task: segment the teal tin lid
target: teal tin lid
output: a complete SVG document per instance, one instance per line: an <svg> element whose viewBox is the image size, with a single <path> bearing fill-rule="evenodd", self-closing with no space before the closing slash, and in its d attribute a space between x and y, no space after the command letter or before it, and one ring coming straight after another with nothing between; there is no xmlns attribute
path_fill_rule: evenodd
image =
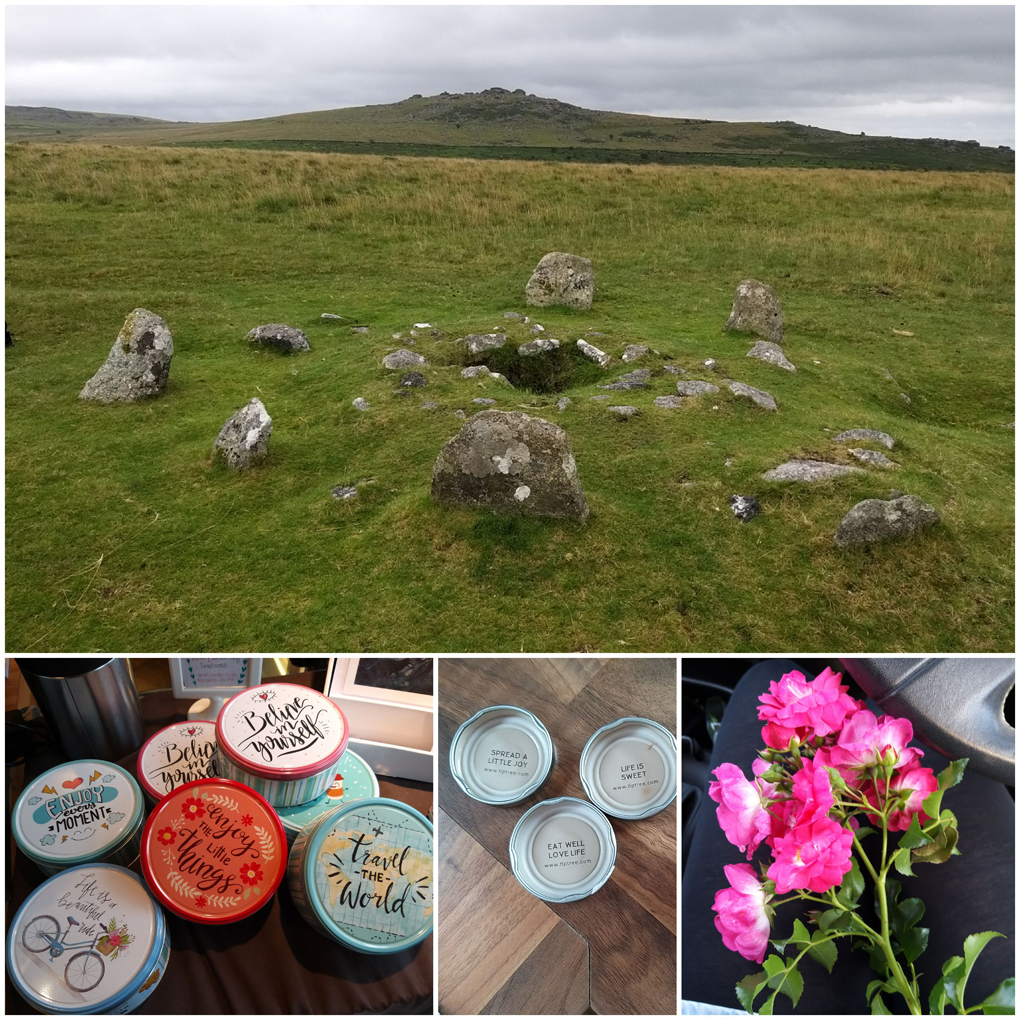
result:
<svg viewBox="0 0 1020 1020"><path fill-rule="evenodd" d="M322 926L337 942L361 952L373 954L395 953L418 944L431 933L433 925L433 826L421 813L401 802L384 798L368 798L344 804L323 816L315 825L303 847L294 850L301 853L300 874L308 904Z"/></svg>
<svg viewBox="0 0 1020 1020"><path fill-rule="evenodd" d="M320 797L310 802L292 807L275 808L290 842L302 829L333 808L362 798L378 798L380 791L377 777L362 757L347 749L337 764L329 789Z"/></svg>
<svg viewBox="0 0 1020 1020"><path fill-rule="evenodd" d="M35 889L16 914L8 932L6 952L7 973L18 992L37 1010L50 1014L95 1014L125 1012L134 1006L132 998L151 989L160 980L159 959L167 941L164 914L139 877L125 868L107 864L95 864L61 871Z"/></svg>
<svg viewBox="0 0 1020 1020"><path fill-rule="evenodd" d="M56 766L30 781L16 802L13 814L13 832L18 847L32 860L49 868L65 868L106 859L119 850L137 834L142 823L144 802L139 784L126 770L110 762L94 759L81 759Z"/></svg>

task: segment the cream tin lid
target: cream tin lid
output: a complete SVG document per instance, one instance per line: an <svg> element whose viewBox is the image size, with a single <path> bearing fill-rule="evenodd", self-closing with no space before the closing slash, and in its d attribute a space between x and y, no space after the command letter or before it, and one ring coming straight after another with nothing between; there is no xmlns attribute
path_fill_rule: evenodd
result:
<svg viewBox="0 0 1020 1020"><path fill-rule="evenodd" d="M102 1013L114 1010L150 979L164 942L164 915L136 874L115 865L99 864L62 870L36 889L20 908L8 932L7 971L18 991L37 1009L47 1013Z"/></svg>
<svg viewBox="0 0 1020 1020"><path fill-rule="evenodd" d="M68 762L46 771L26 785L14 808L14 834L18 846L35 861L62 868L109 856L127 842L139 828L143 812L143 799L138 784L123 768L107 761L86 759Z"/></svg>
<svg viewBox="0 0 1020 1020"><path fill-rule="evenodd" d="M658 813L674 801L677 789L677 745L674 736L662 725L652 720L635 717L626 717L604 726L594 733L583 749L580 761L580 776L586 795L606 814L623 819L642 819Z"/></svg>
<svg viewBox="0 0 1020 1020"><path fill-rule="evenodd" d="M216 776L216 738L214 721L190 720L165 727L153 735L143 746L138 756L137 773L139 781L146 793L158 800L187 782Z"/></svg>
<svg viewBox="0 0 1020 1020"><path fill-rule="evenodd" d="M617 848L615 834L607 818L589 802L574 797L561 797L538 803L521 817L511 835L509 849L513 873L524 888L539 898L552 902L570 902L588 897L602 887L609 878L614 868Z"/></svg>
<svg viewBox="0 0 1020 1020"><path fill-rule="evenodd" d="M216 735L220 751L239 768L269 780L292 781L310 777L334 765L345 750L349 736L346 718L332 701L313 689L295 684L270 682L241 692L230 699L222 709L216 723Z"/></svg>
<svg viewBox="0 0 1020 1020"><path fill-rule="evenodd" d="M455 734L450 747L450 765L452 776L462 791L474 799L489 804L510 804L524 799L540 787L547 777L553 763L554 753L552 740L547 729L535 715L516 706L498 705L481 710L461 725Z"/></svg>

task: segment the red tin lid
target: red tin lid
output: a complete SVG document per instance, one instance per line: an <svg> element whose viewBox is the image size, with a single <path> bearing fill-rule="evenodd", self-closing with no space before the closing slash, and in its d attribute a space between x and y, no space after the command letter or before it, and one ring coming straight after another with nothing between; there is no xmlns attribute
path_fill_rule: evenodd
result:
<svg viewBox="0 0 1020 1020"><path fill-rule="evenodd" d="M180 916L200 923L217 924L234 922L252 914L271 900L286 871L287 845L284 830L274 810L264 798L239 782L217 778L192 781L167 794L153 809L142 832L141 867L150 890L163 905Z"/></svg>
<svg viewBox="0 0 1020 1020"><path fill-rule="evenodd" d="M333 766L340 758L347 746L349 731L345 716L331 700L313 689L295 684L273 682L245 690L231 698L222 709L216 722L216 735L220 751L239 768L263 778L285 782L307 778Z"/></svg>

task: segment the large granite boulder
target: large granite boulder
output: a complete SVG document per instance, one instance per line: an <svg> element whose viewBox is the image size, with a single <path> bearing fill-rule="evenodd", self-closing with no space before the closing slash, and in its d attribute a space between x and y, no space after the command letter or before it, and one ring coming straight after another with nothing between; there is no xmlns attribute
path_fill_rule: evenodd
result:
<svg viewBox="0 0 1020 1020"><path fill-rule="evenodd" d="M834 537L834 544L841 548L858 547L903 536L939 523L939 516L936 510L916 496L907 494L891 500L868 499L856 504L844 518Z"/></svg>
<svg viewBox="0 0 1020 1020"><path fill-rule="evenodd" d="M274 347L287 353L311 350L307 337L302 331L284 324L266 324L255 327L246 334L246 339L252 344L260 344Z"/></svg>
<svg viewBox="0 0 1020 1020"><path fill-rule="evenodd" d="M725 330L754 333L776 343L781 343L783 336L783 319L779 300L772 288L756 280L747 279L738 283L730 315L724 326Z"/></svg>
<svg viewBox="0 0 1020 1020"><path fill-rule="evenodd" d="M485 507L506 514L585 520L589 513L567 436L559 427L542 419L519 412L486 410L472 416L456 436L441 449L434 466L431 495L437 502Z"/></svg>
<svg viewBox="0 0 1020 1020"><path fill-rule="evenodd" d="M560 252L552 252L543 256L537 265L526 287L525 295L527 304L533 306L561 305L582 310L591 309L594 292L594 277L591 260L582 257Z"/></svg>
<svg viewBox="0 0 1020 1020"><path fill-rule="evenodd" d="M248 404L227 420L215 440L212 451L213 459L221 455L229 468L243 472L267 457L269 440L272 432L272 420L262 402L254 397Z"/></svg>
<svg viewBox="0 0 1020 1020"><path fill-rule="evenodd" d="M105 402L133 402L160 395L166 387L173 354L173 339L167 324L162 318L143 308L136 308L126 318L105 362L85 385L79 394L79 399Z"/></svg>
<svg viewBox="0 0 1020 1020"><path fill-rule="evenodd" d="M507 340L506 333L491 333L489 334L471 334L462 338L457 342L465 344L470 354L476 355L488 350L504 346Z"/></svg>

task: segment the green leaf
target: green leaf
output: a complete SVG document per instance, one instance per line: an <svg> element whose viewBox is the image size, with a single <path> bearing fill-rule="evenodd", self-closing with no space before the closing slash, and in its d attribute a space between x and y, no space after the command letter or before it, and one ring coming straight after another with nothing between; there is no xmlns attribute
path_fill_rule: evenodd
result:
<svg viewBox="0 0 1020 1020"><path fill-rule="evenodd" d="M947 992L951 1001L962 1013L965 987L971 971L978 957L986 946L995 937L1006 937L1000 933L992 931L970 934L964 941L964 959L962 968L957 967L954 971L956 998L948 992L950 982L948 976L946 982Z"/></svg>
<svg viewBox="0 0 1020 1020"><path fill-rule="evenodd" d="M898 847L912 849L922 846L927 843L932 842L932 839L924 834L921 830L919 822L919 815L915 813L912 817L910 825L908 829L901 837L898 843Z"/></svg>
<svg viewBox="0 0 1020 1020"><path fill-rule="evenodd" d="M1010 977L1003 981L994 992L977 1007L985 1014L1011 1014L1015 1012L1015 977Z"/></svg>
<svg viewBox="0 0 1020 1020"><path fill-rule="evenodd" d="M803 980L795 965L785 962L777 956L766 957L764 964L765 969L769 976L768 985L777 991L789 996L795 1008L803 991Z"/></svg>
<svg viewBox="0 0 1020 1020"><path fill-rule="evenodd" d="M826 771L829 773L831 788L835 793L846 789L846 784L837 769L830 767L826 767Z"/></svg>
<svg viewBox="0 0 1020 1020"><path fill-rule="evenodd" d="M944 984L944 978L940 978L933 988L929 996L929 1003L930 1015L944 1015L946 1000L946 996Z"/></svg>
<svg viewBox="0 0 1020 1020"><path fill-rule="evenodd" d="M736 984L736 992L738 999L745 1010L749 1013L753 1013L753 1001L767 981L769 975L765 971L745 976L741 981Z"/></svg>
<svg viewBox="0 0 1020 1020"><path fill-rule="evenodd" d="M819 930L823 932L832 931L843 931L850 930L851 925L850 918L850 913L840 908L834 908L821 913L817 921Z"/></svg>
<svg viewBox="0 0 1020 1020"><path fill-rule="evenodd" d="M870 1002L872 994L877 990L892 992L896 991L895 986L886 981L877 978L869 983L866 990L866 1001Z"/></svg>
<svg viewBox="0 0 1020 1020"><path fill-rule="evenodd" d="M773 1015L775 998L777 993L773 991L773 994L766 999L761 1006L758 1011L760 1015Z"/></svg>
<svg viewBox="0 0 1020 1020"><path fill-rule="evenodd" d="M766 958L763 965L767 974L767 979L770 983L771 988L776 986L771 984L772 979L785 972L787 966L786 962L777 956L771 955Z"/></svg>
<svg viewBox="0 0 1020 1020"><path fill-rule="evenodd" d="M893 863L898 873L905 876L915 876L910 867L911 859L911 850L908 848L898 849L893 858Z"/></svg>
<svg viewBox="0 0 1020 1020"><path fill-rule="evenodd" d="M915 863L928 863L937 864L946 862L954 853L958 855L956 848L958 833L955 827L949 826L938 832L934 840L930 843L911 851L911 860Z"/></svg>
<svg viewBox="0 0 1020 1020"><path fill-rule="evenodd" d="M789 941L797 943L810 943L813 938L802 922L797 918L794 923L794 929L793 934Z"/></svg>
<svg viewBox="0 0 1020 1020"><path fill-rule="evenodd" d="M871 942L864 947L869 959L870 965L875 972L884 976L888 976L889 970L888 961L880 946Z"/></svg>
<svg viewBox="0 0 1020 1020"><path fill-rule="evenodd" d="M859 841L864 839L868 835L874 834L877 830L869 826L862 826L856 832L856 836Z"/></svg>
<svg viewBox="0 0 1020 1020"><path fill-rule="evenodd" d="M864 890L864 881L857 860L852 858L852 865L851 869L844 878L837 895L839 902L852 909L856 906Z"/></svg>
<svg viewBox="0 0 1020 1020"><path fill-rule="evenodd" d="M938 775L938 789L927 797L922 803L923 810L932 818L939 817L942 797L945 791L960 782L969 759L964 758L953 762Z"/></svg>
<svg viewBox="0 0 1020 1020"><path fill-rule="evenodd" d="M837 948L834 940L824 941L817 941L826 938L825 933L817 932L807 950L809 956L824 967L830 974L838 956Z"/></svg>
<svg viewBox="0 0 1020 1020"><path fill-rule="evenodd" d="M913 963L927 947L929 934L929 929L913 927L904 931L899 937L899 941L908 962Z"/></svg>
<svg viewBox="0 0 1020 1020"><path fill-rule="evenodd" d="M952 956L943 965L943 977L940 982L944 985L945 998L962 1014L964 1008L959 1004L958 983L964 972L964 961L962 957Z"/></svg>
<svg viewBox="0 0 1020 1020"><path fill-rule="evenodd" d="M890 912L890 920L893 932L898 936L903 932L917 924L923 917L925 910L923 901L916 897L912 897L895 904Z"/></svg>
<svg viewBox="0 0 1020 1020"><path fill-rule="evenodd" d="M891 1011L886 1007L880 993L877 992L872 1003L872 1014L891 1015Z"/></svg>

